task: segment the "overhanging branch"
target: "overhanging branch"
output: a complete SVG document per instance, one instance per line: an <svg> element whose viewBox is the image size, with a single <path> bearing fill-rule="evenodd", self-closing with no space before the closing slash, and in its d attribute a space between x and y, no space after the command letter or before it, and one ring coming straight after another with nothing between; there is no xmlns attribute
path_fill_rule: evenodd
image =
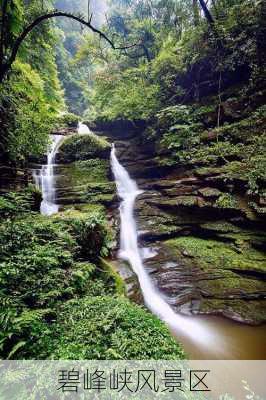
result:
<svg viewBox="0 0 266 400"><path fill-rule="evenodd" d="M17 37L11 50L11 54L8 61L4 62L2 57L0 69L0 82L2 82L4 78L7 74L15 60L17 56L20 47L23 42L29 33L37 26L44 21L50 19L58 17L65 17L74 20L87 27L92 31L97 34L103 39L115 50L120 50L133 47L135 46L135 44L126 46L118 47L115 46L112 40L109 39L106 34L93 26L91 22L92 18L92 14L88 21L87 21L80 16L66 12L57 10L44 14L38 17L27 26L24 29L21 34Z"/></svg>

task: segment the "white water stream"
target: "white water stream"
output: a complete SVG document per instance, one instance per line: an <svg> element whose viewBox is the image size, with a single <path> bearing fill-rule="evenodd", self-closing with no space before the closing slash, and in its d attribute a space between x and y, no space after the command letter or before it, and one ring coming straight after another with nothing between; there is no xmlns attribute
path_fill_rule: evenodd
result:
<svg viewBox="0 0 266 400"><path fill-rule="evenodd" d="M47 157L47 164L42 166L41 170L37 172L35 171L33 175L36 184L40 189L42 193L42 199L41 206L40 210L42 214L48 216L53 214L58 211L59 207L55 200L55 170L54 166L55 162L55 158L59 145L64 138L64 136L60 135L52 135L52 143L48 152Z"/></svg>
<svg viewBox="0 0 266 400"><path fill-rule="evenodd" d="M217 332L210 330L208 326L198 320L175 313L174 311L166 301L163 296L154 286L143 264L144 257L138 245L137 230L136 222L134 218L134 207L136 198L141 192L138 188L136 182L131 179L127 171L117 160L114 144L111 153L111 162L119 196L122 200L120 207L121 230L120 233L120 248L119 257L129 262L131 266L138 278L140 287L142 291L144 300L147 307L162 320L178 335L189 338L193 343L200 345L201 348L206 347L209 349L213 347L219 348L219 346L224 347L223 339L217 335Z"/></svg>
<svg viewBox="0 0 266 400"><path fill-rule="evenodd" d="M78 134L90 134L92 133L89 127L85 124L81 122L79 122L78 125Z"/></svg>
<svg viewBox="0 0 266 400"><path fill-rule="evenodd" d="M47 157L47 164L42 166L41 170L33 171L33 177L37 186L38 186L42 193L42 198L43 198L40 209L41 213L48 216L58 212L59 206L56 202L56 193L55 182L56 178L55 173L55 159L57 151L60 145L64 138L64 136L60 135L52 135L52 143L48 150ZM79 121L78 126L78 134L91 134L91 131L88 126Z"/></svg>

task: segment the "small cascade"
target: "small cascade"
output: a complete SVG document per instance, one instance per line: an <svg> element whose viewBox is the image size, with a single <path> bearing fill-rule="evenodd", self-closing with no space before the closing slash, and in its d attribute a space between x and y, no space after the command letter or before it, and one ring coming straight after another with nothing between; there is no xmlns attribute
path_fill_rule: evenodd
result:
<svg viewBox="0 0 266 400"><path fill-rule="evenodd" d="M78 125L78 134L91 134L91 131L87 125L81 122L79 122Z"/></svg>
<svg viewBox="0 0 266 400"><path fill-rule="evenodd" d="M65 137L61 135L53 135L51 140L53 140L47 155L47 164L42 166L41 170L33 172L33 176L36 184L42 192L42 201L40 210L42 214L48 216L53 214L57 212L60 206L56 203L55 196L56 192L55 185L55 159L58 148L61 142Z"/></svg>
<svg viewBox="0 0 266 400"><path fill-rule="evenodd" d="M163 296L154 286L148 274L145 269L144 264L145 255L142 249L138 247L137 228L134 216L134 207L136 198L141 192L138 188L136 182L131 179L127 171L119 162L116 156L114 144L111 153L111 160L112 168L116 183L119 196L122 200L120 207L121 230L120 231L120 248L119 257L129 262L131 266L138 278L140 286L146 306L156 315L162 320L176 333L182 336L189 337L191 341L203 347L217 346L222 345L217 338L215 332L211 332L207 327L192 318L174 312Z"/></svg>

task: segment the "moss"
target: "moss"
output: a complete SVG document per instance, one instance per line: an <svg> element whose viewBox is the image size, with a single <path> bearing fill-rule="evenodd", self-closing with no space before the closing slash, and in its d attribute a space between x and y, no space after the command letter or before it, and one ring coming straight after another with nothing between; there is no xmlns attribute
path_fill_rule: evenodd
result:
<svg viewBox="0 0 266 400"><path fill-rule="evenodd" d="M209 314L222 314L231 317L233 316L237 319L248 322L254 324L259 324L266 320L266 300L249 300L249 301L238 299L236 300L232 299L228 300L220 299L203 299L200 304L200 312Z"/></svg>
<svg viewBox="0 0 266 400"><path fill-rule="evenodd" d="M222 220L222 221L209 222L202 224L201 225L202 228L208 230L215 232L221 233L234 232L240 232L241 230L242 229L228 222Z"/></svg>
<svg viewBox="0 0 266 400"><path fill-rule="evenodd" d="M61 163L67 163L75 161L92 159L95 158L101 158L105 159L109 158L110 152L110 145L104 138L100 138L92 133L91 134L81 135L73 135L66 138L58 150L57 156L57 160Z"/></svg>
<svg viewBox="0 0 266 400"><path fill-rule="evenodd" d="M205 313L219 313L235 319L256 323L261 322L265 320L265 302L262 301L265 295L265 283L262 278L266 275L266 262L265 253L257 250L251 246L253 236L247 232L245 234L239 233L229 233L234 236L235 241L230 243L200 238L191 236L178 238L167 241L166 244L174 254L188 269L193 266L198 272L195 278L195 284L197 288L199 299L199 311ZM254 319L252 316L252 311L254 314Z"/></svg>
<svg viewBox="0 0 266 400"><path fill-rule="evenodd" d="M108 161L97 158L88 160L71 163L60 167L59 173L61 174L59 184L60 188L57 192L58 202L62 204L81 203L91 202L96 203L109 204L114 201L116 192L115 183L108 180L109 174L110 166Z"/></svg>
<svg viewBox="0 0 266 400"><path fill-rule="evenodd" d="M251 271L266 272L266 261L264 253L253 248L246 242L245 248L241 247L240 242L243 247L241 236L238 236L239 240L238 246L233 244L221 242L215 240L203 239L196 237L189 236L187 237L181 237L167 241L167 244L181 253L182 251L186 251L190 256L195 257L196 262L204 271L213 271L218 269Z"/></svg>
<svg viewBox="0 0 266 400"><path fill-rule="evenodd" d="M244 297L253 299L258 296L262 296L265 290L265 282L253 279L245 279L240 277L236 274L228 272L224 274L225 278L216 278L214 283L208 280L202 281L200 283L201 294L202 293L204 297L213 297L217 299L224 299L229 298L240 299Z"/></svg>
<svg viewBox="0 0 266 400"><path fill-rule="evenodd" d="M198 204L198 198L197 196L189 195L187 196L178 196L176 200L174 200L175 204L178 206L182 206L186 207L197 206Z"/></svg>
<svg viewBox="0 0 266 400"><path fill-rule="evenodd" d="M64 113L57 118L56 124L59 128L66 127L76 128L80 119L80 117L72 113Z"/></svg>
<svg viewBox="0 0 266 400"><path fill-rule="evenodd" d="M220 196L221 194L220 190L219 190L215 188L212 188L209 187L201 189L200 188L199 192L203 197L210 198L216 198Z"/></svg>
<svg viewBox="0 0 266 400"><path fill-rule="evenodd" d="M235 197L232 195L228 193L222 193L216 201L215 204L215 206L219 208L230 209L230 208L235 209L239 209L238 203Z"/></svg>
<svg viewBox="0 0 266 400"><path fill-rule="evenodd" d="M126 294L126 288L124 280L121 277L115 268L111 261L107 261L106 259L101 258L100 261L100 265L108 274L109 275L114 279L116 292L119 296L125 296Z"/></svg>
<svg viewBox="0 0 266 400"><path fill-rule="evenodd" d="M85 185L89 182L108 182L108 178L110 166L109 165L109 161L97 158L92 159L88 160L74 162L64 166L60 167L60 171L59 171L62 176L60 178L61 185L67 187L74 187L78 186Z"/></svg>
<svg viewBox="0 0 266 400"><path fill-rule="evenodd" d="M194 173L198 176L201 177L206 177L214 175L219 175L221 172L221 168L215 167L200 167L202 168L197 168Z"/></svg>

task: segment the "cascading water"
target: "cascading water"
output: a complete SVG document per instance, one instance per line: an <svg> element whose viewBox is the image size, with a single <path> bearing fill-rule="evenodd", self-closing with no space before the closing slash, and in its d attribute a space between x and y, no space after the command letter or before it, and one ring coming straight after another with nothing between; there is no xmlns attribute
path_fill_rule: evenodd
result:
<svg viewBox="0 0 266 400"><path fill-rule="evenodd" d="M111 160L112 168L116 183L119 196L122 200L120 207L121 230L120 233L120 250L119 254L120 258L127 260L138 277L140 286L146 306L156 315L162 320L173 330L177 333L187 336L194 342L204 346L219 345L215 332L210 332L207 327L188 317L175 313L170 306L159 292L154 286L148 274L145 270L143 262L143 256L138 246L137 232L137 228L134 216L134 206L136 198L142 191L139 190L136 183L131 179L128 173L125 169L119 162L116 156L114 144L111 153Z"/></svg>
<svg viewBox="0 0 266 400"><path fill-rule="evenodd" d="M79 122L78 125L78 134L90 134L91 132L91 131L87 125L81 122Z"/></svg>
<svg viewBox="0 0 266 400"><path fill-rule="evenodd" d="M42 166L41 170L38 172L33 174L35 181L36 185L41 189L42 195L43 200L42 201L40 210L42 214L48 216L53 214L57 212L59 208L59 204L56 204L55 197L55 177L54 170L55 158L59 145L64 137L61 135L52 135L52 142L51 146L47 155L47 164Z"/></svg>

